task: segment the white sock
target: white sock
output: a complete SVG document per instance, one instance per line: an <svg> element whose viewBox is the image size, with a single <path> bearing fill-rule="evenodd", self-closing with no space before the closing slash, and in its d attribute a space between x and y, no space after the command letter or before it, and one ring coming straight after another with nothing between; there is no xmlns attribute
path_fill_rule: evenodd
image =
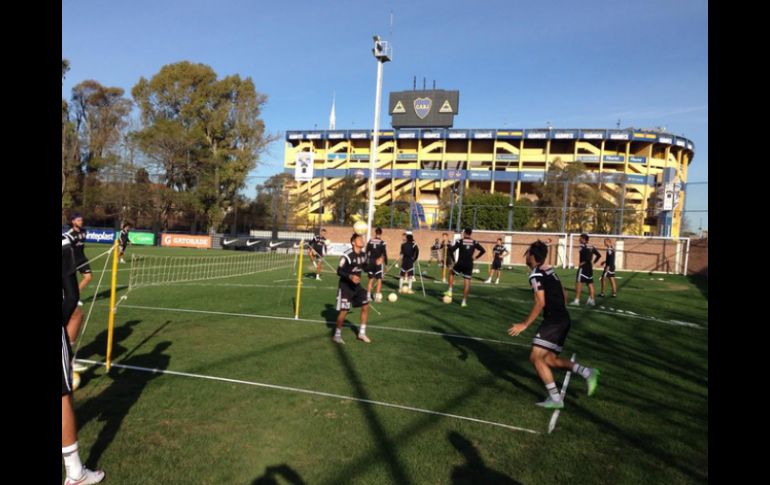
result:
<svg viewBox="0 0 770 485"><path fill-rule="evenodd" d="M336 328L335 333L335 337L341 337L341 328Z"/></svg>
<svg viewBox="0 0 770 485"><path fill-rule="evenodd" d="M361 324L359 331L359 335L361 336L364 336L366 333L366 324Z"/></svg>
<svg viewBox="0 0 770 485"><path fill-rule="evenodd" d="M76 441L74 444L66 447L62 447L62 454L64 459L67 476L72 480L78 480L83 474L83 466L80 459L78 451L78 445Z"/></svg>
<svg viewBox="0 0 770 485"><path fill-rule="evenodd" d="M499 277L496 281L496 284L499 284Z"/></svg>
<svg viewBox="0 0 770 485"><path fill-rule="evenodd" d="M556 402L560 402L561 400L561 396L557 387L555 383L549 383L551 384L546 384L546 388L552 401Z"/></svg>
<svg viewBox="0 0 770 485"><path fill-rule="evenodd" d="M591 369L587 367L581 365L577 363L575 363L572 368L572 371L580 375L584 378L587 379L590 377L591 373Z"/></svg>
<svg viewBox="0 0 770 485"><path fill-rule="evenodd" d="M399 279L399 289L403 288L403 279L401 276Z"/></svg>
<svg viewBox="0 0 770 485"><path fill-rule="evenodd" d="M411 291L412 287L413 279L411 276L408 280L408 287Z"/></svg>

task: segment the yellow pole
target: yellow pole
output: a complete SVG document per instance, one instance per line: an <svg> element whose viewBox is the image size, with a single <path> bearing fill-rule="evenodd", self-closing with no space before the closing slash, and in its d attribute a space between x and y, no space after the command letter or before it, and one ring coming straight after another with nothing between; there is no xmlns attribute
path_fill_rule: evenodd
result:
<svg viewBox="0 0 770 485"><path fill-rule="evenodd" d="M447 242L444 246L444 251L442 274L442 282L446 280L446 258L447 254L448 240Z"/></svg>
<svg viewBox="0 0 770 485"><path fill-rule="evenodd" d="M111 364L111 357L113 341L115 307L118 261L119 256L118 253L118 241L116 238L114 245L112 270L109 317L108 330L108 338L106 358L106 368L109 372Z"/></svg>
<svg viewBox="0 0 770 485"><path fill-rule="evenodd" d="M301 279L303 267L304 241L305 240L301 240L299 247L300 248L299 257L299 263L297 267L297 290L296 295L295 320L298 319L300 306L301 287L302 281Z"/></svg>

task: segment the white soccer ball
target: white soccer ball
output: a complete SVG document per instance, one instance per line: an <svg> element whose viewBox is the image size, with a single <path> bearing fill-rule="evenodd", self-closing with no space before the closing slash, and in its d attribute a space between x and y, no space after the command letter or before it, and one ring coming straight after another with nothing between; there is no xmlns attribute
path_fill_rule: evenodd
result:
<svg viewBox="0 0 770 485"><path fill-rule="evenodd" d="M452 297L448 295L444 295L442 300L443 300L444 303L449 304L452 302Z"/></svg>
<svg viewBox="0 0 770 485"><path fill-rule="evenodd" d="M547 223L544 222L542 225L543 230L544 229L547 229Z"/></svg>
<svg viewBox="0 0 770 485"><path fill-rule="evenodd" d="M355 233L359 235L365 235L367 232L368 228L368 224L361 220L355 223L353 228Z"/></svg>
<svg viewBox="0 0 770 485"><path fill-rule="evenodd" d="M388 297L388 301L394 303L392 302L396 302L398 299L398 295L397 297L396 293L390 293Z"/></svg>

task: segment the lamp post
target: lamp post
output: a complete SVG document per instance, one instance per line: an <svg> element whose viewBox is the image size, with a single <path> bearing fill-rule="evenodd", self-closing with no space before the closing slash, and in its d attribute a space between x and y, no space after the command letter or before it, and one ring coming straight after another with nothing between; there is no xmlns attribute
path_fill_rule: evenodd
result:
<svg viewBox="0 0 770 485"><path fill-rule="evenodd" d="M374 133L370 150L369 191L368 217L367 220L367 240L371 238L371 234L374 211L374 204L376 181L376 168L377 152L379 141L379 127L380 121L381 99L383 64L391 60L391 51L387 41L382 41L378 35L372 37L374 42L373 54L377 61L377 78L375 102L374 125Z"/></svg>

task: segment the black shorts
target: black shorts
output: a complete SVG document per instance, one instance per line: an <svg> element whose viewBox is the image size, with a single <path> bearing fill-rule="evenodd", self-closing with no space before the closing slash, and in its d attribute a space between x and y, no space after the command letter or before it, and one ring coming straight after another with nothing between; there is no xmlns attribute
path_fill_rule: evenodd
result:
<svg viewBox="0 0 770 485"><path fill-rule="evenodd" d="M91 265L87 263L79 267L78 271L82 274L84 275L86 274L90 274L92 271L90 266Z"/></svg>
<svg viewBox="0 0 770 485"><path fill-rule="evenodd" d="M119 245L120 253L124 253L126 249L128 244L126 243L119 243Z"/></svg>
<svg viewBox="0 0 770 485"><path fill-rule="evenodd" d="M71 348L67 334L63 325L62 328L62 358L61 362L62 370L62 396L71 394L73 390L71 360Z"/></svg>
<svg viewBox="0 0 770 485"><path fill-rule="evenodd" d="M369 303L367 291L359 284L357 285L351 285L347 283L340 283L338 290L336 308L338 311L343 310L348 310L352 307L357 308L365 305Z"/></svg>
<svg viewBox="0 0 770 485"><path fill-rule="evenodd" d="M407 275L414 275L414 262L412 261L404 261L401 266L400 273L402 276Z"/></svg>
<svg viewBox="0 0 770 485"><path fill-rule="evenodd" d="M533 338L532 345L544 348L558 354L562 351L565 341L571 326L570 318L566 318L557 320L543 320L537 330L535 337Z"/></svg>
<svg viewBox="0 0 770 485"><path fill-rule="evenodd" d="M602 277L602 278L609 277L614 277L615 273L615 266L613 265L605 265L603 270Z"/></svg>
<svg viewBox="0 0 770 485"><path fill-rule="evenodd" d="M473 265L465 266L467 265L456 264L452 269L455 275L461 276L466 279L472 279Z"/></svg>
<svg viewBox="0 0 770 485"><path fill-rule="evenodd" d="M576 283L593 283L593 277L592 268L587 268L579 267L576 276Z"/></svg>
<svg viewBox="0 0 770 485"><path fill-rule="evenodd" d="M384 264L370 263L367 269L367 274L370 279L372 278L379 279L383 279L384 269Z"/></svg>
<svg viewBox="0 0 770 485"><path fill-rule="evenodd" d="M491 266L492 270L501 270L502 264L502 260L494 259Z"/></svg>

